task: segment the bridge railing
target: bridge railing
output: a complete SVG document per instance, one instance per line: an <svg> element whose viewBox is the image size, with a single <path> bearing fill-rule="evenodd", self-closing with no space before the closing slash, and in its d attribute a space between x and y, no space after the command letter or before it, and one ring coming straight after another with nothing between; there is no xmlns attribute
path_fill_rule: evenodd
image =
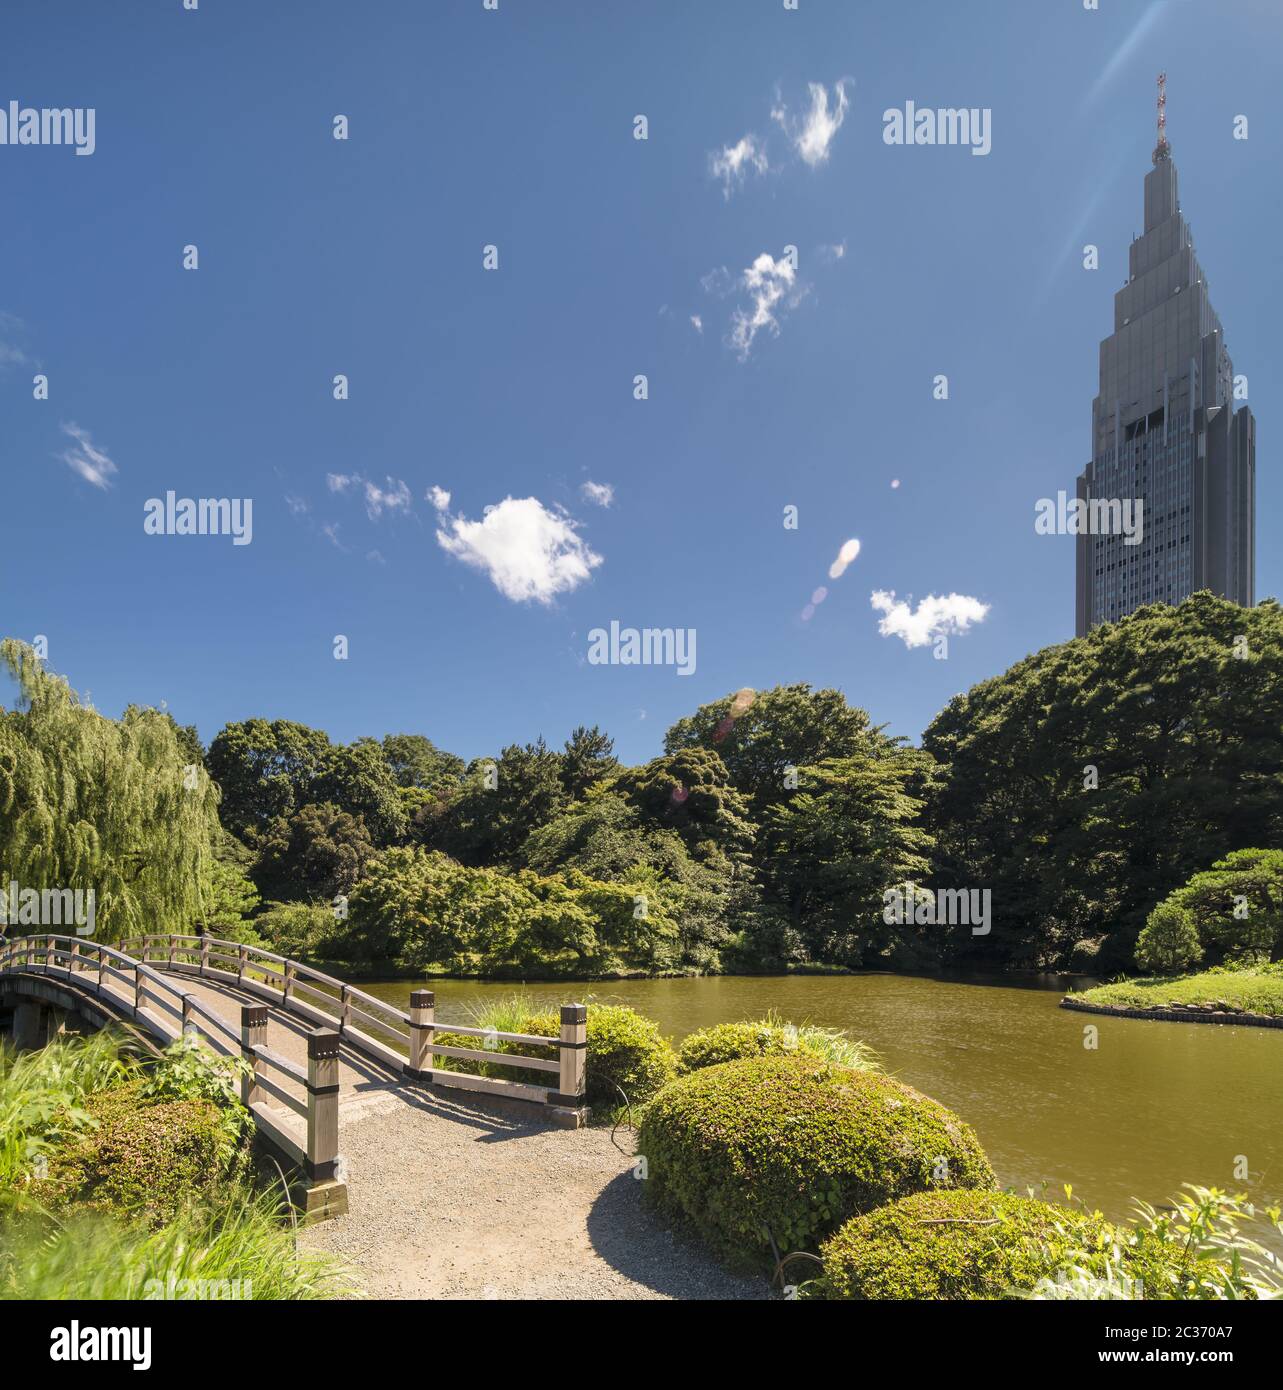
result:
<svg viewBox="0 0 1283 1390"><path fill-rule="evenodd" d="M0 941L0 976L21 975L60 980L90 993L166 1045L184 1036L201 1036L219 1055L244 1057L249 1066L241 1096L260 1131L315 1182L331 1181L337 1174L338 1038L332 1029L319 1028L308 1037L308 1065L306 1069L266 1046L267 1009L260 1005L242 1007L240 1032L214 1009L151 966L120 949L72 936L39 934ZM270 1108L269 1098L303 1121L300 1127Z"/></svg>
<svg viewBox="0 0 1283 1390"><path fill-rule="evenodd" d="M562 1006L558 1038L449 1024L437 1026L433 991L412 991L408 1012L322 971L267 950L211 936L174 934L140 936L120 942L122 949L136 951L141 962L158 964L165 970L234 985L321 1026L333 1028L350 1048L393 1070L429 1084L500 1095L548 1106L558 1112L582 1112L586 1102L586 1005ZM495 1068L550 1073L550 1085L538 1085L502 1076L469 1074L432 1065L437 1058L484 1064L488 1073ZM482 1040L477 1049L438 1042L441 1034ZM513 1046L556 1051L556 1057L526 1055L499 1049Z"/></svg>

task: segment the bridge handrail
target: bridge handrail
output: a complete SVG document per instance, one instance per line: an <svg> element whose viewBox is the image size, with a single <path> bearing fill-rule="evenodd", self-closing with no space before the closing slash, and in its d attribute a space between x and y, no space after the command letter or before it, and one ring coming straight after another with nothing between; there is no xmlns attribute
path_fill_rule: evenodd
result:
<svg viewBox="0 0 1283 1390"><path fill-rule="evenodd" d="M144 965L150 952L162 952L169 969L197 970L200 976L235 982L277 1005L331 1025L350 1047L391 1068L428 1083L512 1095L579 1112L584 1107L586 1091L586 1006L562 1006L559 1036L550 1037L470 1026L436 1023L433 991L413 990L408 1012L346 982L302 962L244 943L207 935L181 934L151 934L128 938L119 944L123 950L137 950ZM432 1068L435 1057L483 1062L488 1067L557 1073L557 1087L540 1087L509 1079ZM485 1052L440 1044L437 1035L445 1033L485 1039ZM556 1050L557 1060L498 1051L500 1044ZM396 1048L355 1026L356 1019L392 1035ZM236 971L210 968L210 958L236 963ZM255 973L281 983L270 986L254 978ZM308 994L306 1001L296 995L295 990ZM338 1005L335 1013L324 1005Z"/></svg>
<svg viewBox="0 0 1283 1390"><path fill-rule="evenodd" d="M338 1172L338 1033L319 1027L308 1036L308 1064L306 1070L266 1046L268 1011L264 1005L242 1006L240 1032L191 992L182 989L144 961L120 949L79 937L42 933L0 940L0 973L62 978L97 996L165 1042L173 1042L192 1031L201 1032L225 1054L240 1054L249 1065L241 1086L241 1098L261 1129L304 1168L312 1182L331 1182ZM265 1093L305 1120L306 1132L302 1144L261 1101ZM265 1068L270 1067L303 1091L302 1097L266 1077ZM143 1008L145 999L162 1006L178 1023L170 1026L161 1015ZM107 987L105 976L121 982L123 990ZM195 1015L204 1026L192 1022Z"/></svg>

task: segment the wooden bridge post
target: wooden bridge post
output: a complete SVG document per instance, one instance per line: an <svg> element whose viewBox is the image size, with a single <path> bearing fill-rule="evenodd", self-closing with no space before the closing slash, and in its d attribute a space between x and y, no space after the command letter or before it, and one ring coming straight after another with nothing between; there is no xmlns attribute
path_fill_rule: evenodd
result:
<svg viewBox="0 0 1283 1390"><path fill-rule="evenodd" d="M573 1112L577 1123L586 1103L586 1056L587 1042L586 1031L587 1009L583 1004L562 1005L560 1012L559 1071L559 1092L549 1094L548 1103L556 1109Z"/></svg>
<svg viewBox="0 0 1283 1390"><path fill-rule="evenodd" d="M133 1006L135 1017L140 1011L145 990L144 983L143 968L141 964L135 962L134 1002Z"/></svg>
<svg viewBox="0 0 1283 1390"><path fill-rule="evenodd" d="M284 971L284 978L282 988L283 999L287 1004L293 996L296 973L295 962L287 961Z"/></svg>
<svg viewBox="0 0 1283 1390"><path fill-rule="evenodd" d="M435 1034L435 996L432 990L414 990L410 996L410 1042L408 1071L417 1079L432 1083L432 1054L429 1050L433 1043Z"/></svg>
<svg viewBox="0 0 1283 1390"><path fill-rule="evenodd" d="M340 1036L334 1029L317 1028L308 1035L307 1122L306 1186L302 1203L307 1223L347 1213L347 1184L339 1177L338 1132Z"/></svg>
<svg viewBox="0 0 1283 1390"><path fill-rule="evenodd" d="M53 936L47 936L45 946L45 971L47 974L54 962L55 946L55 940Z"/></svg>
<svg viewBox="0 0 1283 1390"><path fill-rule="evenodd" d="M251 1074L242 1078L241 1093L242 1102L247 1108L261 1098L257 1082L261 1064L253 1049L258 1046L266 1044L267 1037L268 1010L266 1005L243 1005L241 1011L242 1055L252 1068Z"/></svg>
<svg viewBox="0 0 1283 1390"><path fill-rule="evenodd" d="M69 975L74 976L78 968L79 963L80 943L78 938L72 942L69 953L68 970Z"/></svg>
<svg viewBox="0 0 1283 1390"><path fill-rule="evenodd" d="M177 942L176 937L171 933L168 940L168 964L171 969L175 966L176 962Z"/></svg>
<svg viewBox="0 0 1283 1390"><path fill-rule="evenodd" d="M238 949L238 983L243 983L247 962L248 947L242 943Z"/></svg>
<svg viewBox="0 0 1283 1390"><path fill-rule="evenodd" d="M201 933L200 956L199 973L202 977L206 974L209 962L210 940L208 931Z"/></svg>

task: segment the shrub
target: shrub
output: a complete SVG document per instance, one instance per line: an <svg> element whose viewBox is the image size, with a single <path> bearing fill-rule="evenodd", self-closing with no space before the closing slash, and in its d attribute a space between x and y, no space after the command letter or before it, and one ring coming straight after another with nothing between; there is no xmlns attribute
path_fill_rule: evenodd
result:
<svg viewBox="0 0 1283 1390"><path fill-rule="evenodd" d="M814 1290L828 1299L899 1300L971 1300L1027 1297L1040 1280L1064 1267L1069 1250L1102 1248L1114 1242L1113 1229L1099 1216L1065 1209L1032 1198L987 1191L922 1191L847 1221L821 1249L825 1269Z"/></svg>
<svg viewBox="0 0 1283 1390"><path fill-rule="evenodd" d="M245 1150L231 1141L221 1108L205 1100L149 1101L143 1093L144 1082L135 1080L95 1094L85 1103L95 1127L79 1131L49 1153L46 1181L35 1186L32 1193L56 1204L72 1202L137 1215L153 1223L165 1222L190 1197L209 1193L237 1174L244 1162Z"/></svg>
<svg viewBox="0 0 1283 1390"><path fill-rule="evenodd" d="M872 1051L864 1043L850 1039L840 1030L830 1030L807 1024L798 1026L780 1020L773 1013L762 1020L720 1024L689 1034L678 1048L678 1071L683 1074L744 1057L809 1054L840 1065L862 1070L879 1070Z"/></svg>
<svg viewBox="0 0 1283 1390"><path fill-rule="evenodd" d="M1177 974L1187 970L1202 958L1203 954L1193 916L1189 909L1169 899L1157 905L1150 914L1137 942L1135 954L1138 966L1156 973Z"/></svg>
<svg viewBox="0 0 1283 1390"><path fill-rule="evenodd" d="M649 1102L676 1074L676 1056L669 1041L662 1036L656 1023L626 1006L589 1004L587 1018L587 1099L590 1106L616 1106L620 1104L620 1089L635 1106ZM529 1017L523 1031L535 1035L558 1036L560 1032L559 1014L547 1013Z"/></svg>
<svg viewBox="0 0 1283 1390"><path fill-rule="evenodd" d="M89 1097L132 1076L137 1065L122 1054L122 1038L109 1029L85 1038L71 1036L55 1039L39 1050L19 1054L0 1043L0 1186L27 1181L37 1163L56 1143L77 1132L93 1126L93 1119L86 1107Z"/></svg>
<svg viewBox="0 0 1283 1390"><path fill-rule="evenodd" d="M665 1088L648 1107L639 1133L639 1151L648 1161L647 1195L664 1215L686 1221L721 1256L740 1266L763 1264L774 1246L780 1254L813 1245L852 1216L913 1192L939 1188L993 1188L995 1177L971 1129L939 1103L890 1078L801 1055L741 1059L693 1072Z"/></svg>

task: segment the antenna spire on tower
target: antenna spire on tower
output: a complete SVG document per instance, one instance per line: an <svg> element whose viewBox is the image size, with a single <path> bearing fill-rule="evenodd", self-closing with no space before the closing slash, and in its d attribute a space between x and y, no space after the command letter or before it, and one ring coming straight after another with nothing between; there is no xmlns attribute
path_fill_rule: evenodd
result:
<svg viewBox="0 0 1283 1390"><path fill-rule="evenodd" d="M1157 143L1153 155L1153 161L1156 165L1160 160L1170 158L1170 146L1166 137L1166 71L1159 73L1157 80Z"/></svg>

